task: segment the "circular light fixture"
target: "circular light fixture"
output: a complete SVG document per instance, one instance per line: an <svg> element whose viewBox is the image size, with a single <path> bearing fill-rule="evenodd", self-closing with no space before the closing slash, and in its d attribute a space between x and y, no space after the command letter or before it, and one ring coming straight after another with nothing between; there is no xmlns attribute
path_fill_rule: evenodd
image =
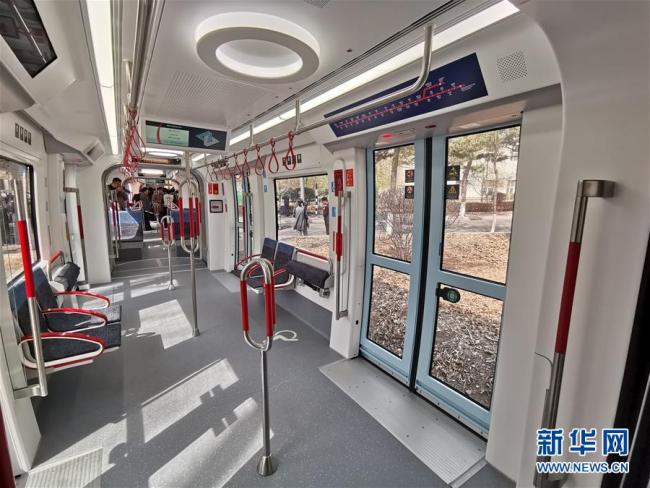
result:
<svg viewBox="0 0 650 488"><path fill-rule="evenodd" d="M197 53L204 63L216 71L241 80L271 83L286 83L304 79L314 73L319 65L319 46L317 41L307 30L296 24L285 19L266 14L250 12L232 12L214 16L202 22L198 27L195 34Z"/></svg>

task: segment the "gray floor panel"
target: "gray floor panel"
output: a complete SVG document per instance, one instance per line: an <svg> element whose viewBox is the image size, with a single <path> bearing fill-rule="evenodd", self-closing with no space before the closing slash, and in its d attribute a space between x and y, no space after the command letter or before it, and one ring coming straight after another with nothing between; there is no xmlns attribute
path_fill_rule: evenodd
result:
<svg viewBox="0 0 650 488"><path fill-rule="evenodd" d="M220 271L222 272L213 272L212 275L217 281L231 293L239 293L240 289L240 280L230 272Z"/></svg>
<svg viewBox="0 0 650 488"><path fill-rule="evenodd" d="M102 459L101 448L66 460L45 465L29 472L27 475L22 477L17 484L17 488L101 488Z"/></svg>
<svg viewBox="0 0 650 488"><path fill-rule="evenodd" d="M450 484L459 479L484 458L486 443L418 396L410 392L397 382L361 358L351 360L342 360L322 367L320 371L371 415L445 482Z"/></svg>
<svg viewBox="0 0 650 488"><path fill-rule="evenodd" d="M240 327L239 299L205 271L197 273L198 312L201 335L193 339L187 333L191 317L191 295L188 272L177 273L178 290L168 292L164 273L119 279L101 289L123 307L123 346L99 358L92 364L61 371L48 377L50 394L38 406L37 415L42 436L36 463L44 464L65 460L101 447L102 487L126 488L169 486L198 488L223 486L332 487L357 486L445 486L444 482L344 393L320 373L319 368L340 358L319 334L282 308L277 308L278 328L296 332L298 341L276 340L269 354L272 448L279 465L276 475L261 479L255 469L261 445L259 434L260 383L259 354L244 343ZM263 297L249 295L254 337L259 337L263 316Z"/></svg>

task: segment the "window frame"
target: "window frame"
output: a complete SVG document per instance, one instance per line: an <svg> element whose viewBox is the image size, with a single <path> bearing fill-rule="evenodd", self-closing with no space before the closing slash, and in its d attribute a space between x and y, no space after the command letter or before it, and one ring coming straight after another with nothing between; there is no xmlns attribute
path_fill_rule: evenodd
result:
<svg viewBox="0 0 650 488"><path fill-rule="evenodd" d="M292 179L305 178L317 176L325 176L328 180L328 185L330 181L330 177L329 172L325 171L326 172L318 173L302 174L295 176L277 177L273 178L273 184L274 192L273 196L275 220L275 240L279 242L279 233L278 210L277 205L278 201L277 190L277 181L281 180ZM332 236L328 236L328 240L330 240ZM328 194L331 193L328 187Z"/></svg>

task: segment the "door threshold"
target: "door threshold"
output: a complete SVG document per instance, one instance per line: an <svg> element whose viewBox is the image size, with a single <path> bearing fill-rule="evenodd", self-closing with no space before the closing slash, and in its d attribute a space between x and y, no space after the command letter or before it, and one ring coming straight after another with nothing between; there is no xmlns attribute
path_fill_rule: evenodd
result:
<svg viewBox="0 0 650 488"><path fill-rule="evenodd" d="M485 456L486 442L418 395L392 380L368 362L360 358L350 360L342 360L320 367L321 372L349 396L447 484L452 484L464 478Z"/></svg>

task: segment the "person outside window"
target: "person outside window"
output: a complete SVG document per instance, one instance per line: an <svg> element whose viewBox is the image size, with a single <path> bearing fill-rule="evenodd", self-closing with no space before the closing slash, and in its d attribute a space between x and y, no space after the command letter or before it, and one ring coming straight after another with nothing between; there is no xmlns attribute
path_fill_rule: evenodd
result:
<svg viewBox="0 0 650 488"><path fill-rule="evenodd" d="M303 236L308 236L308 229L309 225L308 216L302 200L298 200L297 205L294 211L295 222L293 228L299 232Z"/></svg>
<svg viewBox="0 0 650 488"><path fill-rule="evenodd" d="M326 234L329 235L329 205L328 198L324 196L321 200L322 206L322 213L324 220Z"/></svg>

